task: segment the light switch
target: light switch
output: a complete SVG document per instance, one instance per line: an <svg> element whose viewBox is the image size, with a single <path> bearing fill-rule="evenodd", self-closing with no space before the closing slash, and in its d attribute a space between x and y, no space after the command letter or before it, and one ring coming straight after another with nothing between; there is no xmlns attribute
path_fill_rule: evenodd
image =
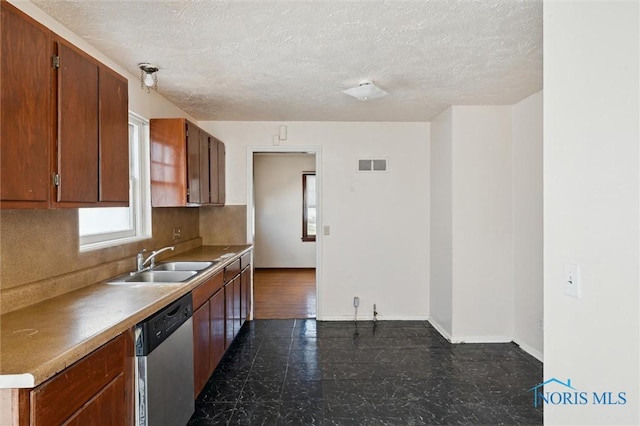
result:
<svg viewBox="0 0 640 426"><path fill-rule="evenodd" d="M580 269L579 265L575 264L564 264L564 294L578 299L582 299L581 286L580 273Z"/></svg>
<svg viewBox="0 0 640 426"><path fill-rule="evenodd" d="M329 225L325 225L323 228L323 235L328 236L330 235L330 227Z"/></svg>

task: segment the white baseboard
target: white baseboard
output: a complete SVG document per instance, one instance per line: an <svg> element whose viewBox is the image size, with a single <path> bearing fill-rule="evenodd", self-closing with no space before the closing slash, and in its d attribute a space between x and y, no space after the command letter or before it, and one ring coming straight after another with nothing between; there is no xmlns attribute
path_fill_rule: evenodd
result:
<svg viewBox="0 0 640 426"><path fill-rule="evenodd" d="M430 318L427 316L408 316L378 315L377 318L378 321L426 321ZM317 317L318 321L354 321L354 315L330 315L328 316ZM358 315L357 320L360 321L373 321L373 315Z"/></svg>
<svg viewBox="0 0 640 426"><path fill-rule="evenodd" d="M378 321L392 320L395 321L427 321L448 341L453 344L466 343L507 343L514 342L525 352L542 362L543 362L543 354L539 351L528 345L520 342L508 336L471 336L453 337L436 321L428 316L384 316L378 315ZM321 318L316 318L320 321L353 321L355 316L351 315L347 316L343 315L334 315ZM358 321L373 321L373 315L366 316L358 316Z"/></svg>
<svg viewBox="0 0 640 426"><path fill-rule="evenodd" d="M526 344L520 342L515 339L514 338L513 342L518 345L521 349L538 360L544 363L544 358L543 353Z"/></svg>
<svg viewBox="0 0 640 426"><path fill-rule="evenodd" d="M452 343L452 336L448 333L446 331L441 325L432 318L431 317L428 321L445 339Z"/></svg>

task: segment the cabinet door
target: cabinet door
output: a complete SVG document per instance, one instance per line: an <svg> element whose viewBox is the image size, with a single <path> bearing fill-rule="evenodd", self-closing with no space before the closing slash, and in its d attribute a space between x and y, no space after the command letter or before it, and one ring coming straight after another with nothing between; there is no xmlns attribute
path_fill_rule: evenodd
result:
<svg viewBox="0 0 640 426"><path fill-rule="evenodd" d="M241 297L241 319L240 317L241 326L249 318L251 311L251 267L246 267L242 272L240 277L241 285L240 291Z"/></svg>
<svg viewBox="0 0 640 426"><path fill-rule="evenodd" d="M241 283L240 274L233 280L234 294L234 307L233 311L234 327L234 339L238 334L242 325L241 320Z"/></svg>
<svg viewBox="0 0 640 426"><path fill-rule="evenodd" d="M211 374L210 353L210 311L209 302L208 301L193 313L193 337L194 369L194 398L197 397L206 384Z"/></svg>
<svg viewBox="0 0 640 426"><path fill-rule="evenodd" d="M233 316L234 306L234 291L233 280L224 286L225 304L225 350L229 348L235 336L234 331L234 320Z"/></svg>
<svg viewBox="0 0 640 426"><path fill-rule="evenodd" d="M220 141L217 141L217 160L218 166L217 170L218 184L218 191L217 204L224 205L226 201L226 191L225 187L226 183L225 176L226 152L224 143Z"/></svg>
<svg viewBox="0 0 640 426"><path fill-rule="evenodd" d="M186 167L187 163L186 150L186 125L184 119L150 119L150 170L152 207L166 207L185 206L187 202L187 192L188 188Z"/></svg>
<svg viewBox="0 0 640 426"><path fill-rule="evenodd" d="M60 178L57 194L57 201L84 204L98 202L98 66L95 61L62 39L58 39L56 43L60 64L57 74L57 124L57 159Z"/></svg>
<svg viewBox="0 0 640 426"><path fill-rule="evenodd" d="M3 0L1 4L0 73L0 90L1 94L0 109L0 197L2 208L47 207L52 184L50 171L51 121L51 95L52 53L48 30Z"/></svg>
<svg viewBox="0 0 640 426"><path fill-rule="evenodd" d="M211 371L213 372L222 358L225 352L225 303L224 290L220 289L209 301L210 316L210 351Z"/></svg>
<svg viewBox="0 0 640 426"><path fill-rule="evenodd" d="M200 164L200 204L208 204L211 202L210 185L210 180L209 176L210 172L210 159L209 140L209 136L205 131L199 130Z"/></svg>
<svg viewBox="0 0 640 426"><path fill-rule="evenodd" d="M99 173L99 201L107 205L129 206L129 164L128 97L128 83L126 79L105 66L100 66L99 71Z"/></svg>
<svg viewBox="0 0 640 426"><path fill-rule="evenodd" d="M219 168L218 161L218 152L219 142L215 137L210 136L209 143L209 171L210 193L210 203L215 205L219 204L219 179L218 172Z"/></svg>
<svg viewBox="0 0 640 426"><path fill-rule="evenodd" d="M187 144L187 180L188 184L187 195L187 202L190 204L201 204L200 173L200 132L199 128L189 122L186 122Z"/></svg>
<svg viewBox="0 0 640 426"><path fill-rule="evenodd" d="M46 426L54 424L62 424L65 420L73 417L79 411L89 403L96 402L96 404L87 414L105 410L127 413L129 405L133 403L133 395L125 390L129 376L133 372L128 366L127 358L132 355L132 334L127 333L115 338L103 346L31 391L30 412L30 424L34 426ZM103 397L99 397L104 389L108 388L111 383L119 390L115 396L110 391ZM123 377L122 384L116 380ZM122 423L122 419L125 415L115 424Z"/></svg>
<svg viewBox="0 0 640 426"><path fill-rule="evenodd" d="M61 425L68 426L107 425L117 425L126 424L127 415L126 408L122 403L122 396L125 392L125 382L124 375L122 374L104 388L92 399L69 419Z"/></svg>

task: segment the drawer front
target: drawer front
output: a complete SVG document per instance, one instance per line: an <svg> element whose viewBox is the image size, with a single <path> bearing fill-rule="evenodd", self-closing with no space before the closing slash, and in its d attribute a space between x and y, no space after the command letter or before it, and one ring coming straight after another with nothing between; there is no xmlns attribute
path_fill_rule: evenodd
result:
<svg viewBox="0 0 640 426"><path fill-rule="evenodd" d="M115 379L125 371L125 358L126 334L122 334L44 383L33 390L31 394L31 425L43 425L60 424L83 406L96 395L108 384ZM123 392L121 405L125 407L125 396Z"/></svg>
<svg viewBox="0 0 640 426"><path fill-rule="evenodd" d="M240 269L243 270L248 266L251 264L252 258L252 252L249 252L240 257Z"/></svg>
<svg viewBox="0 0 640 426"><path fill-rule="evenodd" d="M230 281L236 276L240 273L241 268L240 267L240 259L238 259L233 262L224 268L224 283L226 283Z"/></svg>
<svg viewBox="0 0 640 426"><path fill-rule="evenodd" d="M192 291L192 294L194 311L204 304L207 301L220 289L223 287L223 273L221 272L215 275L208 280L197 287Z"/></svg>

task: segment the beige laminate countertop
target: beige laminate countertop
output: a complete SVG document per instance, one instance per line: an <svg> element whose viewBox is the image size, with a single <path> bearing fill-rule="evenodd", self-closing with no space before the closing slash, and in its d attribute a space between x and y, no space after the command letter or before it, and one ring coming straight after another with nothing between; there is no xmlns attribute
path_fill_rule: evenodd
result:
<svg viewBox="0 0 640 426"><path fill-rule="evenodd" d="M225 256L218 264L185 283L177 284L156 284L132 286L124 285L112 285L101 282L4 315L0 316L0 388L28 388L37 386L165 306L193 289L252 248L249 244L228 246L203 246L164 260L212 261Z"/></svg>

